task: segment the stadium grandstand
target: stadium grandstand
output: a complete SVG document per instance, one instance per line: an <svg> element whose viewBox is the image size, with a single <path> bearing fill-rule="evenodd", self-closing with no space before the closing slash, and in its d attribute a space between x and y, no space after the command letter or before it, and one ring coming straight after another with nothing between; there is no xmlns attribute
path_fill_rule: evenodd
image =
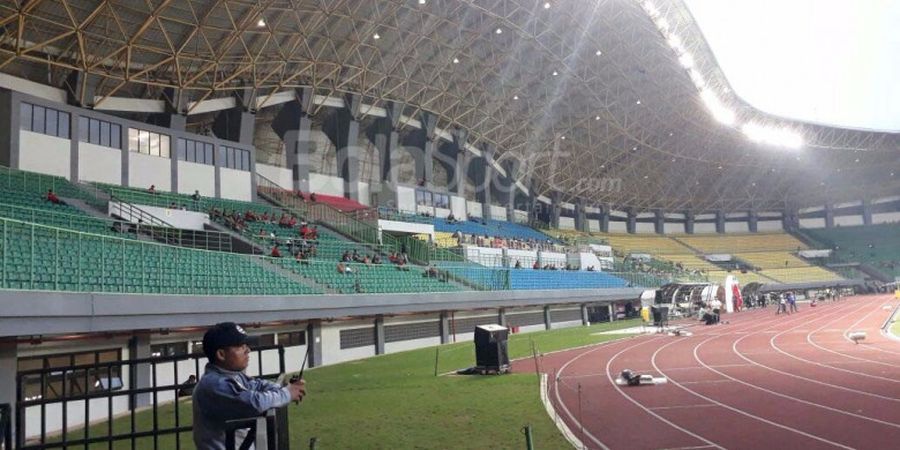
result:
<svg viewBox="0 0 900 450"><path fill-rule="evenodd" d="M694 0L533 1L369 0L182 0L149 2L84 0L0 1L0 361L0 448L193 448L190 391L184 380L203 376L202 337L207 327L230 320L260 340L251 357L251 375L272 378L310 368L310 401L285 413L303 429L290 437L294 449L322 440L326 448L417 448L518 447L522 425L535 426L539 447L607 448L602 430L571 431L584 423L565 410L568 393L549 400L546 375L569 364L541 367L542 353L618 339L613 330L632 328L663 286L704 286L704 298L686 296L687 313L671 311L673 322L705 310L721 295L729 313L740 310L741 287L760 293L796 292L804 298L891 290L900 276L900 127L829 121L760 106L740 94L728 60ZM515 358L533 357L544 387L498 384L496 409L516 420L475 426L468 416L438 434L395 432L391 427L450 421L456 411L436 398L478 398L477 415L492 396L471 386L432 391L440 375L476 364L449 350L471 346L477 326L507 326ZM354 408L392 422L355 422L341 415ZM652 447L724 447L705 439ZM362 393L358 404L334 393L345 390ZM379 398L360 382L387 389ZM388 375L391 363L410 380ZM340 436L359 428L359 442ZM327 386L316 401L316 380ZM484 433L486 442L463 441Z"/></svg>

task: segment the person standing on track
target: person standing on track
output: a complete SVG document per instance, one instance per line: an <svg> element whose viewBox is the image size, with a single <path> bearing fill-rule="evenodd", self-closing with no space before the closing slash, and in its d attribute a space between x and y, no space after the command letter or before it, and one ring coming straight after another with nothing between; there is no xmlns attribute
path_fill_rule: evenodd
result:
<svg viewBox="0 0 900 450"><path fill-rule="evenodd" d="M778 309L776 313L776 315L780 314L783 312L787 314L791 314L790 313L787 308L787 301L784 295L778 295Z"/></svg>
<svg viewBox="0 0 900 450"><path fill-rule="evenodd" d="M796 297L793 292L788 291L787 296L787 301L789 308L790 312L798 312L798 309L796 303Z"/></svg>

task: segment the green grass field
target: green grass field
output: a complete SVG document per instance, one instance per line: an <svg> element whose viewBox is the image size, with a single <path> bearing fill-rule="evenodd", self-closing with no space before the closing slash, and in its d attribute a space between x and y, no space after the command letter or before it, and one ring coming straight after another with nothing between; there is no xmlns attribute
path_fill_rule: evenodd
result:
<svg viewBox="0 0 900 450"><path fill-rule="evenodd" d="M568 444L547 415L540 401L537 376L533 373L498 376L434 376L436 351L438 355L438 373L445 373L474 365L474 346L470 341L391 354L308 370L306 374L308 395L300 406L290 405L291 447L297 449L307 448L310 437L318 437L319 449L428 448L524 448L525 442L521 429L526 425L532 425L536 449L565 448ZM532 340L539 352L548 352L617 339L623 335L593 335L598 332L635 326L637 321L620 321L614 323L514 335L509 340L510 359L531 356ZM174 408L170 405L160 410L158 422L162 427L173 425ZM137 416L138 430L152 430L152 416L142 413ZM175 448L173 435L160 438L158 449ZM181 402L179 409L182 419L190 417L190 402ZM115 431L127 431L128 418L114 421ZM90 427L93 436L106 434L106 424ZM189 433L183 433L181 448L193 448ZM138 440L137 448L153 449L152 440ZM114 448L130 448L130 442L122 442Z"/></svg>

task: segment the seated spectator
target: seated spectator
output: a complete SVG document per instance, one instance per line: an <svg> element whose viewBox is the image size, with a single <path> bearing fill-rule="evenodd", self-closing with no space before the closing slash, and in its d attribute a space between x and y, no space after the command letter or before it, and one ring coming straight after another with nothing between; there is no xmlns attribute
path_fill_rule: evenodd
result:
<svg viewBox="0 0 900 450"><path fill-rule="evenodd" d="M536 260L533 265L532 267L534 270L538 270L542 268L541 267L538 261Z"/></svg>
<svg viewBox="0 0 900 450"><path fill-rule="evenodd" d="M316 194L314 193L310 193L309 196L309 201L312 202L316 202L317 200Z"/></svg>
<svg viewBox="0 0 900 450"><path fill-rule="evenodd" d="M297 221L296 217L292 216L291 215L288 221L288 227L291 228L295 227L297 223Z"/></svg>
<svg viewBox="0 0 900 450"><path fill-rule="evenodd" d="M447 217L446 221L451 224L455 224L457 221L453 213L451 212Z"/></svg>
<svg viewBox="0 0 900 450"><path fill-rule="evenodd" d="M153 194L157 194L157 192L155 186L156 185L151 185L148 189L148 193Z"/></svg>
<svg viewBox="0 0 900 450"><path fill-rule="evenodd" d="M191 196L192 200L196 202L200 201L201 197L199 191L200 190L195 190L194 194Z"/></svg>
<svg viewBox="0 0 900 450"><path fill-rule="evenodd" d="M431 278L437 278L438 276L438 270L434 267L433 266L429 266L429 267L423 274L424 277Z"/></svg>
<svg viewBox="0 0 900 450"><path fill-rule="evenodd" d="M372 264L381 264L381 260L380 255L376 253L376 254L373 255L372 260Z"/></svg>
<svg viewBox="0 0 900 450"><path fill-rule="evenodd" d="M316 240L318 237L318 229L317 225L313 225L313 226L310 231L309 238L309 239L314 240Z"/></svg>
<svg viewBox="0 0 900 450"><path fill-rule="evenodd" d="M521 264L519 260L516 260L514 268L516 269L520 269L521 268Z"/></svg>
<svg viewBox="0 0 900 450"><path fill-rule="evenodd" d="M49 189L46 195L46 201L48 201L54 204L62 204L61 200L58 197L53 191L52 189Z"/></svg>
<svg viewBox="0 0 900 450"><path fill-rule="evenodd" d="M267 223L269 222L270 218L267 212L265 212L260 216L260 220Z"/></svg>
<svg viewBox="0 0 900 450"><path fill-rule="evenodd" d="M308 265L309 263L308 258L308 254L302 250L301 250L296 253L295 258L301 265Z"/></svg>
<svg viewBox="0 0 900 450"><path fill-rule="evenodd" d="M347 274L346 266L345 266L343 262L339 262L337 265L337 270L338 274L344 275Z"/></svg>
<svg viewBox="0 0 900 450"><path fill-rule="evenodd" d="M178 209L178 206L173 200L168 206L169 209Z"/></svg>
<svg viewBox="0 0 900 450"><path fill-rule="evenodd" d="M270 255L272 257L276 258L280 258L281 256L281 254L279 248L277 244L275 244L272 249Z"/></svg>
<svg viewBox="0 0 900 450"><path fill-rule="evenodd" d="M361 261L364 264L369 265L371 261L368 255L364 255Z"/></svg>
<svg viewBox="0 0 900 450"><path fill-rule="evenodd" d="M359 254L357 249L354 249L352 254L351 257L352 262L361 262L362 260L361 256Z"/></svg>
<svg viewBox="0 0 900 450"><path fill-rule="evenodd" d="M301 190L297 190L296 192L296 196L302 200L304 200L305 202L306 199L302 191Z"/></svg>
<svg viewBox="0 0 900 450"><path fill-rule="evenodd" d="M303 222L300 227L299 232L300 236L305 239L311 239L310 234L311 234L311 230L308 226L306 222Z"/></svg>
<svg viewBox="0 0 900 450"><path fill-rule="evenodd" d="M288 216L284 213L283 212L281 216L279 219L279 226L284 228L289 227L289 220Z"/></svg>
<svg viewBox="0 0 900 450"><path fill-rule="evenodd" d="M250 222L255 221L257 220L257 216L251 211L249 210L244 212L244 220Z"/></svg>

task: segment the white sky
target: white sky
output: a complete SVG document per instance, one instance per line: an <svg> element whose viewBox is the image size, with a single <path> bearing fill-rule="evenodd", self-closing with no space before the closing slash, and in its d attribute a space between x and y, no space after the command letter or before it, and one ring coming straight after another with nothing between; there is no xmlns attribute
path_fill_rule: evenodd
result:
<svg viewBox="0 0 900 450"><path fill-rule="evenodd" d="M776 115L805 121L845 127L900 132L900 0L685 0L729 82L737 94L759 110Z"/></svg>

